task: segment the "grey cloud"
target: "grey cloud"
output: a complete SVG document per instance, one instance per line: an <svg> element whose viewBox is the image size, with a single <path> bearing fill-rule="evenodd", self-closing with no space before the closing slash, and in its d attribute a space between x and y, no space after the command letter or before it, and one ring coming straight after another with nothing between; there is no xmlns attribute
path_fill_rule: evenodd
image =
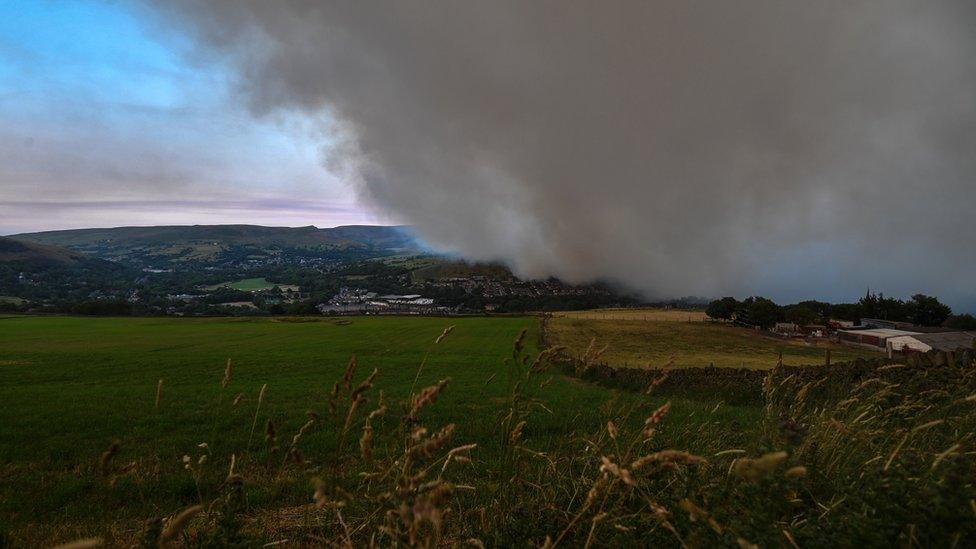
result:
<svg viewBox="0 0 976 549"><path fill-rule="evenodd" d="M428 241L479 259L503 259L525 276L557 275L572 281L608 278L655 296L765 292L784 297L849 297L869 284L891 293L938 292L958 302L976 303L973 216L976 194L976 7L964 0L837 0L643 1L349 2L234 0L166 0L155 7L193 30L209 48L229 56L240 70L243 92L257 114L293 109L316 117L331 112L351 146L335 153L360 181L361 195L375 207L415 225Z"/></svg>

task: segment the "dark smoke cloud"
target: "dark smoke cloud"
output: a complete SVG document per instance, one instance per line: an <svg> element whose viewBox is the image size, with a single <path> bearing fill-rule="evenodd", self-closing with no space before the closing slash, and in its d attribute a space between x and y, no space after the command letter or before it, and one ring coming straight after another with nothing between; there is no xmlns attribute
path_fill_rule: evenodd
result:
<svg viewBox="0 0 976 549"><path fill-rule="evenodd" d="M525 276L557 275L569 280L611 279L655 296L764 293L782 297L852 297L869 285L892 293L937 292L958 303L973 303L976 258L973 217L976 201L976 13L970 0L842 0L634 1L350 2L235 0L166 0L157 7L197 31L209 50L230 56L241 70L243 91L257 113L293 109L336 121L330 129L345 145L333 149L330 165L358 178L367 201L415 225L430 242L479 259L503 259Z"/></svg>

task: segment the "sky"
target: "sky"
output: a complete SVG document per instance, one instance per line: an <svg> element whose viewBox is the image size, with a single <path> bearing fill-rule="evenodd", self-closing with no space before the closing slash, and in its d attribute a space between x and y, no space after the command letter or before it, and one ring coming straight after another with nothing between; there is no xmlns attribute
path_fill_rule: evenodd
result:
<svg viewBox="0 0 976 549"><path fill-rule="evenodd" d="M766 295L780 301L857 299L869 288L892 296L937 295L961 310L976 310L976 231L976 5L970 0L736 0L561 0L470 2L324 2L317 0L179 0L85 1L1 0L0 26L0 233L94 226L209 223L328 226L353 223L409 223L432 247L475 260L502 261L521 276L616 283L650 297Z"/></svg>
<svg viewBox="0 0 976 549"><path fill-rule="evenodd" d="M175 28L163 24L145 7L132 2L3 0L0 8L0 234L99 226L242 223L288 226L329 226L387 221L358 204L352 187L323 168L321 149L330 145L318 125L312 126L305 119L284 114L256 118L236 96L235 75L216 59L205 61L192 52L197 47Z"/></svg>

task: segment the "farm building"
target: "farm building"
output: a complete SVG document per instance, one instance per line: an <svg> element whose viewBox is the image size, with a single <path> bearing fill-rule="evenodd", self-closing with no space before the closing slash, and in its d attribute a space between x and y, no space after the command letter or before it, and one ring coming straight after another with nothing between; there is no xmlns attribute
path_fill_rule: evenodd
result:
<svg viewBox="0 0 976 549"><path fill-rule="evenodd" d="M773 332L785 335L791 335L799 332L799 327L796 323L782 322L776 322L773 328Z"/></svg>
<svg viewBox="0 0 976 549"><path fill-rule="evenodd" d="M868 318L860 318L860 326L871 329L882 329L905 330L914 330L915 326L911 322L892 321L880 319Z"/></svg>
<svg viewBox="0 0 976 549"><path fill-rule="evenodd" d="M786 336L826 337L828 333L827 327L823 325L813 325L815 324L801 326L794 323L786 322L776 322L772 330L775 333Z"/></svg>
<svg viewBox="0 0 976 549"><path fill-rule="evenodd" d="M876 329L848 330L839 330L838 333L839 340L843 343L884 350L887 348L886 343L889 338L920 335L918 332L884 328Z"/></svg>
<svg viewBox="0 0 976 549"><path fill-rule="evenodd" d="M900 352L927 352L932 350L951 351L961 348L972 348L976 339L976 332L943 332L939 333L927 333L894 337L888 339L886 345L889 351Z"/></svg>
<svg viewBox="0 0 976 549"><path fill-rule="evenodd" d="M811 337L820 338L826 337L828 334L828 327L824 325L812 324L805 325L800 329L804 334Z"/></svg>

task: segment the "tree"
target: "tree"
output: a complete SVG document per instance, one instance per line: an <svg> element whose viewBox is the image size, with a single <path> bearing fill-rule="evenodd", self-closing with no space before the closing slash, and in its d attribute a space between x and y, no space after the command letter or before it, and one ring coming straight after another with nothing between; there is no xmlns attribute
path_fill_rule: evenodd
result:
<svg viewBox="0 0 976 549"><path fill-rule="evenodd" d="M906 315L910 321L917 325L924 326L940 326L951 316L952 312L950 307L942 303L935 297L929 296L922 294L915 294L905 305Z"/></svg>
<svg viewBox="0 0 976 549"><path fill-rule="evenodd" d="M737 318L741 319L745 323L764 328L768 328L783 318L783 309L773 301L763 297L756 296L749 298L742 302Z"/></svg>
<svg viewBox="0 0 976 549"><path fill-rule="evenodd" d="M815 323L820 317L818 313L804 305L794 305L786 308L784 314L786 321L802 326Z"/></svg>
<svg viewBox="0 0 976 549"><path fill-rule="evenodd" d="M873 294L869 290L865 297L859 301L863 315L868 318L873 318L894 321L905 321L909 320L909 314L905 302L892 298L886 298L883 293Z"/></svg>
<svg viewBox="0 0 976 549"><path fill-rule="evenodd" d="M123 300L94 300L77 303L71 306L70 311L73 314L99 316L127 316L131 315L131 304Z"/></svg>
<svg viewBox="0 0 976 549"><path fill-rule="evenodd" d="M312 300L307 300L292 304L287 309L287 313L290 315L294 315L307 316L320 314L317 308L317 303Z"/></svg>
<svg viewBox="0 0 976 549"><path fill-rule="evenodd" d="M830 316L833 318L855 322L864 316L862 306L856 303L843 303L833 305L830 310Z"/></svg>
<svg viewBox="0 0 976 549"><path fill-rule="evenodd" d="M708 306L705 313L711 318L718 319L732 320L735 316L741 304L733 297L724 297L720 299L712 301Z"/></svg>
<svg viewBox="0 0 976 549"><path fill-rule="evenodd" d="M949 328L966 331L976 331L976 317L970 314L962 314L958 315L950 316L947 320L944 325Z"/></svg>

